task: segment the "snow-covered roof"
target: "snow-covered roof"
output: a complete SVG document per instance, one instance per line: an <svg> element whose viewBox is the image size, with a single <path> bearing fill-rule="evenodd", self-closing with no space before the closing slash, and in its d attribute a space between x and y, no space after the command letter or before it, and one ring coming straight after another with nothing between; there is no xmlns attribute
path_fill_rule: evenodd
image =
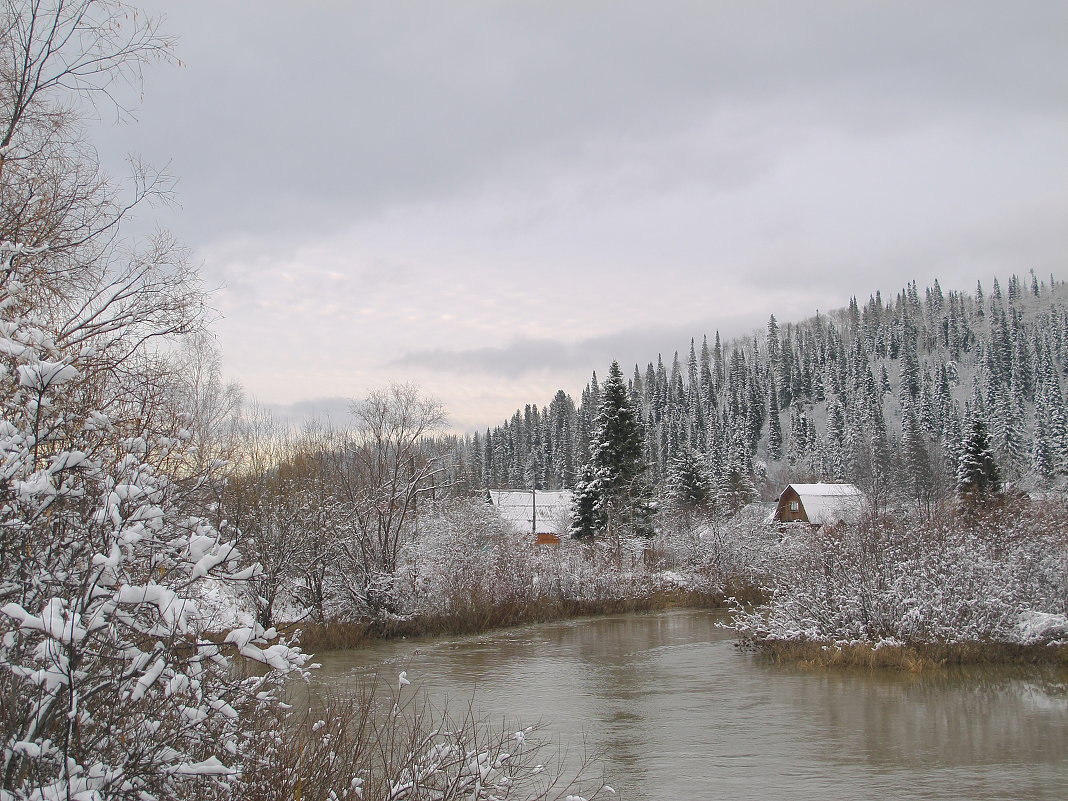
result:
<svg viewBox="0 0 1068 801"><path fill-rule="evenodd" d="M849 523L858 522L864 511L866 500L863 492L853 484L832 484L819 482L814 484L789 484L787 489L792 488L799 496L809 522L816 525L832 524L842 521Z"/></svg>
<svg viewBox="0 0 1068 801"><path fill-rule="evenodd" d="M801 496L812 496L827 497L836 496L841 497L850 496L863 498L863 492L853 484L837 483L796 483L788 485L787 489L792 488Z"/></svg>
<svg viewBox="0 0 1068 801"><path fill-rule="evenodd" d="M504 519L519 531L526 532L559 534L562 521L566 520L572 503L572 492L568 490L548 491L537 491L535 499L533 491L499 490L489 490L491 501ZM532 526L532 511L536 506L537 526Z"/></svg>

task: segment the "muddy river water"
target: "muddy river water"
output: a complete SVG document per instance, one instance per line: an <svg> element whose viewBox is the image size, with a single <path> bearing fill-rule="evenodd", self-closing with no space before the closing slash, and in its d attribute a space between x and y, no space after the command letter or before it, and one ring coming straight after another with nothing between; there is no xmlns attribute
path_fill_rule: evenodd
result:
<svg viewBox="0 0 1068 801"><path fill-rule="evenodd" d="M394 680L400 670L435 698L466 704L470 699L491 718L548 722L552 734L574 744L584 741L603 756L606 774L621 798L634 800L831 801L839 799L1013 799L1068 799L1068 674L1047 669L981 669L917 675L897 672L809 671L768 663L762 656L736 648L734 635L716 625L724 619L716 612L678 610L543 624L470 637L385 642L360 650L320 654L317 687L344 687L375 671Z"/></svg>

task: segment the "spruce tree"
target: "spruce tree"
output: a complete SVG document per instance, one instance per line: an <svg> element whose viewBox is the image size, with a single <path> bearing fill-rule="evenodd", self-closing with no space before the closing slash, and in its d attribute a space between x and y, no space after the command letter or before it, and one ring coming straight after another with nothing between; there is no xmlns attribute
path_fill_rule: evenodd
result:
<svg viewBox="0 0 1068 801"><path fill-rule="evenodd" d="M902 406L902 436L898 453L899 457L900 485L907 490L918 507L930 511L934 493L934 478L924 436L912 403L907 397Z"/></svg>
<svg viewBox="0 0 1068 801"><path fill-rule="evenodd" d="M677 504L687 510L698 510L708 506L712 499L712 481L709 469L701 455L692 448L688 447L681 450L672 461L668 472L667 491L668 497Z"/></svg>
<svg viewBox="0 0 1068 801"><path fill-rule="evenodd" d="M731 436L727 449L726 467L720 478L716 500L717 510L722 510L726 515L731 515L747 504L756 500L759 496L753 481L752 467L743 432L735 428Z"/></svg>
<svg viewBox="0 0 1068 801"><path fill-rule="evenodd" d="M652 520L654 509L651 499L651 489L643 478L647 466L643 458L645 447L642 428L618 363L614 361L600 391L601 402L597 420L588 479L585 474L577 487L573 510L572 536L582 537L605 533L619 537L634 534L649 536L653 535Z"/></svg>
<svg viewBox="0 0 1068 801"><path fill-rule="evenodd" d="M602 530L604 526L599 509L599 495L597 482L591 465L584 465L575 486L571 511L570 534L574 539L586 542L592 541L598 532Z"/></svg>
<svg viewBox="0 0 1068 801"><path fill-rule="evenodd" d="M977 415L973 415L970 420L962 443L958 459L957 478L957 489L958 497L967 502L976 502L986 496L999 492L1001 484L1000 474L992 449L985 421Z"/></svg>
<svg viewBox="0 0 1068 801"><path fill-rule="evenodd" d="M778 404L778 395L773 374L769 379L769 392L768 413L769 417L768 436L768 454L770 459L776 461L782 458L783 439Z"/></svg>

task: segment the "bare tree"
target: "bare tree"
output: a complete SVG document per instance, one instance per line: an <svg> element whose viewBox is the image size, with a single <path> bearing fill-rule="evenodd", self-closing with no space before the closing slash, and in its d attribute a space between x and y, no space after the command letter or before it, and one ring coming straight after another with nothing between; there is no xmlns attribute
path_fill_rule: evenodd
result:
<svg viewBox="0 0 1068 801"><path fill-rule="evenodd" d="M247 584L247 594L260 624L266 628L273 625L278 604L285 601L309 608L316 619L324 619L324 581L335 525L328 469L337 452L331 453L332 435L312 428L297 433L262 410L254 408L242 418L233 467L223 494L219 512L221 529L232 532L243 551L262 568Z"/></svg>
<svg viewBox="0 0 1068 801"><path fill-rule="evenodd" d="M357 611L376 615L393 611L393 592L401 549L416 527L419 497L436 490L435 481L442 471L439 456L430 449L426 438L444 427L446 420L444 408L437 399L423 395L417 387L409 384L394 384L385 389L374 391L351 407L355 423L354 440L348 445L340 460L341 496L345 509L345 530L337 541L342 559L338 575L343 592Z"/></svg>

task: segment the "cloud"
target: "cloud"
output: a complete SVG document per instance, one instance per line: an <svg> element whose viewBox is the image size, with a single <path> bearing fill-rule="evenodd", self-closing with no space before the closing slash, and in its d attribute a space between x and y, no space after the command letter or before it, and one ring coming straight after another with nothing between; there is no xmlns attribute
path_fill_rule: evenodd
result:
<svg viewBox="0 0 1068 801"><path fill-rule="evenodd" d="M360 395L394 380L421 380L466 426L581 385L591 370L654 359L718 329L727 337L750 332L774 313L783 322L846 305L849 297L939 278L944 288L971 288L979 276L1060 269L1067 230L1068 73L1063 69L1068 4L954 1L713 3L691 0L647 4L594 0L566 7L537 0L355 4L331 0L300 7L274 0L255 4L144 0L169 15L184 67L149 70L138 124L92 132L105 160L135 150L179 174L182 209L159 217L193 248L209 284L225 287L213 299L222 316L216 327L228 369L254 395L277 403Z"/></svg>
<svg viewBox="0 0 1068 801"><path fill-rule="evenodd" d="M539 371L572 367L585 362L585 355L579 347L548 339L535 339L519 338L504 346L451 350L440 348L409 352L387 363L392 367L416 367L434 371L463 374L474 370L486 373L514 377Z"/></svg>
<svg viewBox="0 0 1068 801"><path fill-rule="evenodd" d="M345 426L348 422L353 398L325 397L305 400L287 404L267 403L259 403L259 407L269 412L280 421L295 425L301 425L311 421L315 421L339 427Z"/></svg>
<svg viewBox="0 0 1068 801"><path fill-rule="evenodd" d="M143 151L150 159L171 160L181 178L189 231L213 238L233 227L264 236L285 230L319 231L402 204L432 198L441 203L490 183L512 184L538 170L571 172L607 141L651 149L683 132L703 129L731 114L762 121L765 155L790 147L789 127L818 125L872 135L940 119L969 117L977 127L1010 115L1062 113L1067 89L1062 61L1067 10L1062 4L954 3L699 3L686 0L653 4L585 3L580 9L542 3L323 4L292 13L292 5L278 1L248 6L196 0L176 5L157 0L181 40L182 68L153 70L138 124L112 133L107 152Z"/></svg>
<svg viewBox="0 0 1068 801"><path fill-rule="evenodd" d="M767 314L721 314L714 319L695 321L684 325L631 328L605 335L569 342L557 339L517 337L505 345L462 349L438 348L410 351L391 361L389 367L416 368L429 372L463 375L475 372L512 379L539 373L559 373L578 369L588 375L592 370L602 374L612 361L619 361L625 371L637 364L642 368L659 354L669 361L675 350L681 350L683 359L691 338L699 349L702 337L707 335L711 343L718 330L723 340L746 334L764 323Z"/></svg>

